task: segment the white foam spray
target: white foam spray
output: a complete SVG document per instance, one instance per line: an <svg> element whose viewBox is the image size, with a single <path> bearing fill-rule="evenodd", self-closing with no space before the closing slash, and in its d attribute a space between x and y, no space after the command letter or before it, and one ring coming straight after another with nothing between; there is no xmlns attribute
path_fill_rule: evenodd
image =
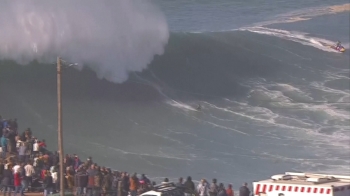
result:
<svg viewBox="0 0 350 196"><path fill-rule="evenodd" d="M303 32L291 31L284 30L280 29L276 29L264 27L256 26L258 27L249 27L241 28L238 30L254 32L255 33L273 36L292 41L300 43L304 45L306 45L314 47L324 51L330 52L339 53L339 52L331 48L328 46L335 45L335 41L328 40L323 38L313 37L308 34Z"/></svg>
<svg viewBox="0 0 350 196"><path fill-rule="evenodd" d="M128 73L134 71L141 71L146 68L156 54L161 55L164 51L164 47L169 37L168 27L164 15L154 6L147 1L119 0L118 1L106 0L97 1L93 0L62 0L58 1L50 0L43 1L31 0L13 0L1 2L0 10L0 59L9 59L14 60L21 64L26 64L33 60L37 60L42 63L50 63L55 62L55 57L59 55L65 60L81 64L85 63L96 72L99 78L104 78L113 82L124 82L128 77Z"/></svg>

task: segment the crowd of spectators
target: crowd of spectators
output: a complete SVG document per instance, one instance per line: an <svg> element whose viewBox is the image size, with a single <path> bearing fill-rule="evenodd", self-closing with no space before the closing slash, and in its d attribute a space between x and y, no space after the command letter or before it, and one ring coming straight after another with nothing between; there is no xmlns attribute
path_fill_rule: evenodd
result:
<svg viewBox="0 0 350 196"><path fill-rule="evenodd" d="M58 193L60 189L59 179L61 175L59 171L59 156L58 152L52 152L47 150L47 146L44 139L40 140L32 135L32 131L29 127L22 133L18 133L18 126L17 119L4 119L0 116L1 151L0 166L0 189L4 196L14 194L15 196L19 194L22 196L29 192L42 192L45 196L54 193ZM136 173L130 174L126 172L113 171L109 168L100 166L89 157L86 161L82 161L77 154L69 155L67 154L64 159L64 185L66 189L78 196L84 195L91 196L129 196L127 195L135 196L154 189L156 183L152 181L143 174L139 175ZM227 187L222 183L217 184L217 180L213 179L210 185L205 178L196 186L189 175L185 181L181 177L174 185L181 191L181 195L186 196L234 196L234 192L230 183ZM250 192L246 183L239 189L239 196L250 196ZM162 183L170 183L166 177Z"/></svg>

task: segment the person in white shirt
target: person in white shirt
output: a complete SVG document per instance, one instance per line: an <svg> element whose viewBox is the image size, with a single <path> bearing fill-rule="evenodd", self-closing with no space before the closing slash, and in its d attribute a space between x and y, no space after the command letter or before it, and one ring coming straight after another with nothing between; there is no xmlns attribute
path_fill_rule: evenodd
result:
<svg viewBox="0 0 350 196"><path fill-rule="evenodd" d="M22 142L19 138L16 143L16 148L18 149L20 146Z"/></svg>
<svg viewBox="0 0 350 196"><path fill-rule="evenodd" d="M25 185L31 187L32 177L35 173L34 167L32 166L31 162L28 162L27 166L26 164L24 168L25 169L26 181L28 183ZM24 189L26 188L28 187L24 187Z"/></svg>
<svg viewBox="0 0 350 196"><path fill-rule="evenodd" d="M12 169L14 174L19 172L20 171L19 168L20 170L20 165L16 164L18 165L15 165Z"/></svg>
<svg viewBox="0 0 350 196"><path fill-rule="evenodd" d="M38 156L35 156L34 160L33 165L35 168L37 166L38 162L37 162L39 158Z"/></svg>
<svg viewBox="0 0 350 196"><path fill-rule="evenodd" d="M56 193L58 189L58 185L57 187L58 183L58 175L57 170L58 169L54 168L52 173L51 173L53 185L53 192L54 192Z"/></svg>
<svg viewBox="0 0 350 196"><path fill-rule="evenodd" d="M54 164L53 166L51 166L49 171L50 171L51 174L54 172L55 168Z"/></svg>
<svg viewBox="0 0 350 196"><path fill-rule="evenodd" d="M39 144L37 139L36 139L33 145L33 154L34 156L39 153Z"/></svg>
<svg viewBox="0 0 350 196"><path fill-rule="evenodd" d="M29 161L27 165L25 165L24 170L25 168L25 173L27 177L32 177L35 172L34 168L31 164Z"/></svg>

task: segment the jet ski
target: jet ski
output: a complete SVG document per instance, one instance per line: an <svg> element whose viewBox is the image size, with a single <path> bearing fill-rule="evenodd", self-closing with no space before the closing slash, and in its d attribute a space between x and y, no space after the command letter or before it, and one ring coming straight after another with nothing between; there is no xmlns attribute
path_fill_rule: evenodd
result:
<svg viewBox="0 0 350 196"><path fill-rule="evenodd" d="M345 52L345 48L342 46L331 46L329 47L339 52Z"/></svg>

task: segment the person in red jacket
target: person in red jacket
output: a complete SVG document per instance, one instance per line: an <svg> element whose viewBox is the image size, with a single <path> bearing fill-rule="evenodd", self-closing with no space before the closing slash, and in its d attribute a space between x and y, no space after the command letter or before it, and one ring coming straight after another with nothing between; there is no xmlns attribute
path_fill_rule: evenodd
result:
<svg viewBox="0 0 350 196"><path fill-rule="evenodd" d="M43 149L46 149L47 145L46 147L46 143L44 139L40 142L39 141L39 146L41 150L41 153Z"/></svg>
<svg viewBox="0 0 350 196"><path fill-rule="evenodd" d="M15 171L17 172L14 174L14 188L15 186L14 196L18 195L17 194L17 193L21 193L22 195L21 191L22 187L21 182L21 176L19 171Z"/></svg>
<svg viewBox="0 0 350 196"><path fill-rule="evenodd" d="M234 192L232 188L232 184L229 184L227 189L226 192L227 196L234 196Z"/></svg>

